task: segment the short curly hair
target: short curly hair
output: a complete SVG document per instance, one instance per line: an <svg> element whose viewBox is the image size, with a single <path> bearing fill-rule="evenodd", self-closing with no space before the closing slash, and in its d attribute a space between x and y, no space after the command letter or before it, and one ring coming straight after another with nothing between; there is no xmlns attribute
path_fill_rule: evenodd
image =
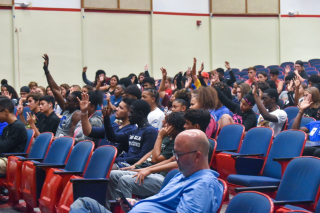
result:
<svg viewBox="0 0 320 213"><path fill-rule="evenodd" d="M167 122L168 123L172 125L175 129L176 130L179 132L181 132L185 130L184 127L186 121L184 117L184 113L182 112L173 112L169 114L166 120Z"/></svg>
<svg viewBox="0 0 320 213"><path fill-rule="evenodd" d="M184 118L192 123L192 125L198 124L200 127L200 131L201 129L204 133L205 132L211 120L211 116L209 111L208 110L200 109L190 109L188 110L187 110L184 116Z"/></svg>
<svg viewBox="0 0 320 213"><path fill-rule="evenodd" d="M134 96L138 99L141 99L141 95L142 93L140 89L134 84L132 84L125 88L124 93L125 94L129 94Z"/></svg>

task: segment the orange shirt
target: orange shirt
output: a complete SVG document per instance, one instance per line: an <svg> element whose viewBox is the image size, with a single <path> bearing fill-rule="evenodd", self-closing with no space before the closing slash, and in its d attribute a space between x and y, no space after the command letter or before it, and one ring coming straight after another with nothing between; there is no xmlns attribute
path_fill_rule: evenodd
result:
<svg viewBox="0 0 320 213"><path fill-rule="evenodd" d="M250 87L253 83L253 81L251 81L251 79L249 79L246 81L244 82L247 83ZM255 81L258 81L258 79L259 78L255 77Z"/></svg>

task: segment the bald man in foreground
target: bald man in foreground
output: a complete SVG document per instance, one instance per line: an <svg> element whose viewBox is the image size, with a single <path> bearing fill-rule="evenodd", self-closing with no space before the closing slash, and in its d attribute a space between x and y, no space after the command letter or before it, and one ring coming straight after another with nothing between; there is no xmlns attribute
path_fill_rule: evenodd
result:
<svg viewBox="0 0 320 213"><path fill-rule="evenodd" d="M176 138L174 148L174 155L178 164L180 173L176 174L164 188L157 194L148 198L139 201L129 198L127 199L133 207L131 210L120 198L121 207L124 211L132 213L151 212L161 212L165 213L172 212L216 212L220 205L223 193L223 188L216 178L220 175L214 171L209 169L208 158L209 143L205 133L199 130L187 130L180 133ZM88 212L95 213L111 213L96 201L90 198L78 198L71 206L70 213Z"/></svg>

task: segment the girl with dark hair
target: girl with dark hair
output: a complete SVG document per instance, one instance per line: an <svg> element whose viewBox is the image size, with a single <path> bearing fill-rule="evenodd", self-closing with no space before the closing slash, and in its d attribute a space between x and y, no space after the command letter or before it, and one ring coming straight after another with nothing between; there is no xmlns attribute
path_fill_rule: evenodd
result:
<svg viewBox="0 0 320 213"><path fill-rule="evenodd" d="M160 110L159 95L158 91L156 89L152 88L146 88L142 93L142 97L141 99L146 101L150 105L151 111L148 115L148 122L154 127L158 130L160 130L161 129L163 124L162 121L163 121L165 116L163 112Z"/></svg>
<svg viewBox="0 0 320 213"><path fill-rule="evenodd" d="M105 93L109 93L110 95L114 95L115 89L119 81L119 79L117 75L112 75L114 76L111 76L109 85L105 86L101 86L101 85L103 82L104 81L99 81L96 87L96 91L97 90L105 91Z"/></svg>
<svg viewBox="0 0 320 213"><path fill-rule="evenodd" d="M1 88L1 94L7 97L11 100L12 100L13 104L16 105L18 104L18 100L19 98L17 93L13 87L9 85L5 84L7 85L2 85Z"/></svg>
<svg viewBox="0 0 320 213"><path fill-rule="evenodd" d="M268 79L268 74L264 71L262 71L258 73L258 76L259 82L266 82Z"/></svg>

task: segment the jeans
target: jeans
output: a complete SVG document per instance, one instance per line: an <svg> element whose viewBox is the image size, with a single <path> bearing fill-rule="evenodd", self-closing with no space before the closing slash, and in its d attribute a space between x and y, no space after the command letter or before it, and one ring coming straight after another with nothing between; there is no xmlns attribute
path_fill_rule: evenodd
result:
<svg viewBox="0 0 320 213"><path fill-rule="evenodd" d="M80 198L78 199L71 205L69 213L112 213L105 208L105 207L100 204L95 200L87 197L83 198Z"/></svg>

